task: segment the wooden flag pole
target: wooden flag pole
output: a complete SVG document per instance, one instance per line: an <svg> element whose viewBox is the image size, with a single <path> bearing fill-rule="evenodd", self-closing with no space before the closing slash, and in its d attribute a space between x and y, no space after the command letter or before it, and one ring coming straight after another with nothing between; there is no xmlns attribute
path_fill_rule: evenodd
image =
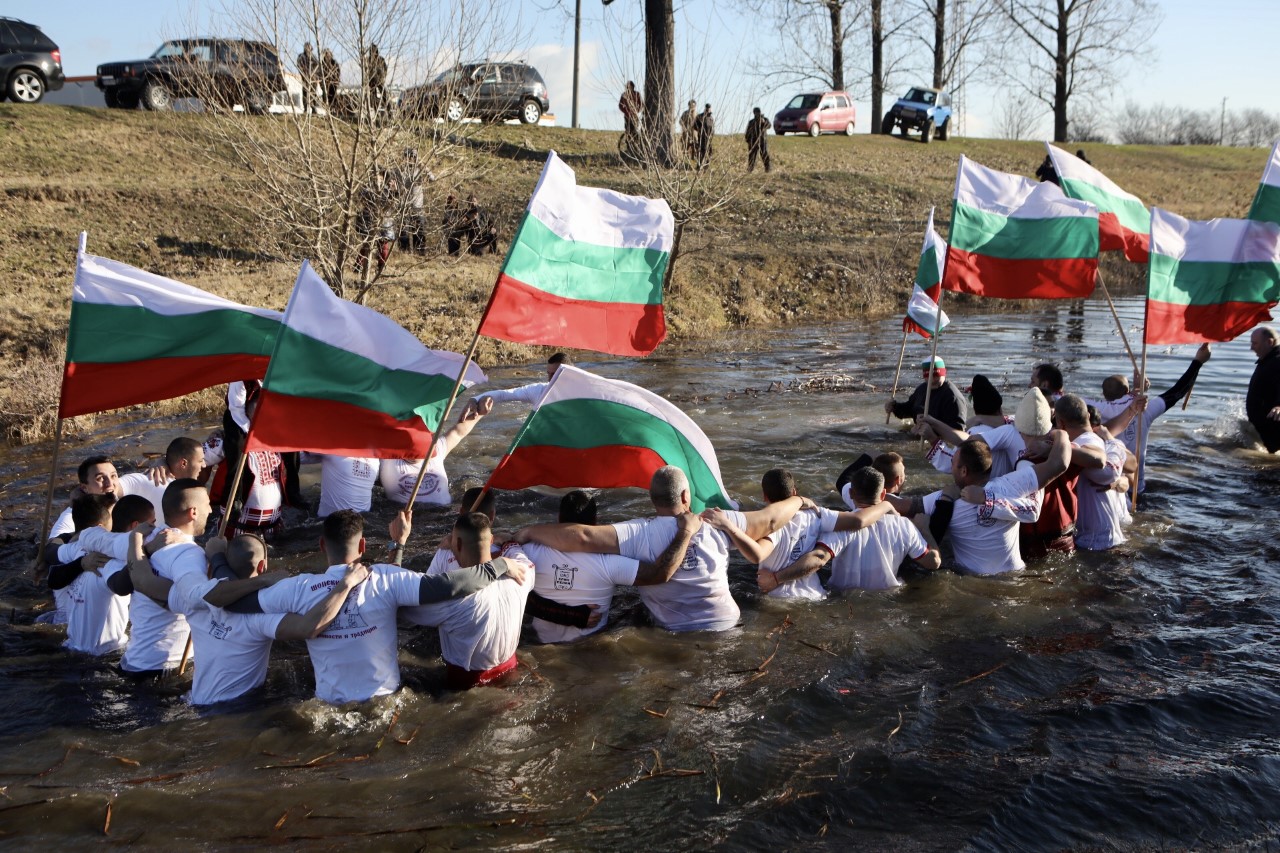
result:
<svg viewBox="0 0 1280 853"><path fill-rule="evenodd" d="M525 419L508 449L490 474L475 501L469 509L464 509L468 512L474 512L483 500L486 494L491 490L490 485L494 477L506 464L526 432L539 411L540 401ZM558 369L550 381L547 388L543 393L543 399L549 393L560 373Z"/></svg>
<svg viewBox="0 0 1280 853"><path fill-rule="evenodd" d="M1123 325L1119 317L1110 294L1106 286L1100 270L1097 272L1097 281L1104 294L1111 312L1115 321L1124 346L1133 366L1135 378L1139 371L1138 364L1131 347L1126 336Z"/></svg>
<svg viewBox="0 0 1280 853"><path fill-rule="evenodd" d="M893 385L893 390L891 394L891 398L896 398L896 394L898 389L903 362L905 354L905 348L909 333L904 322L903 336L897 368ZM885 424L889 424L892 413L886 412Z"/></svg>
<svg viewBox="0 0 1280 853"><path fill-rule="evenodd" d="M1137 470L1132 487L1132 510L1137 510L1139 484L1142 478L1143 470L1143 446L1145 419L1145 410L1137 413L1138 420L1136 434L1137 456ZM1142 356L1141 367L1136 382L1139 389L1145 389L1145 372L1147 357L1146 329L1144 324Z"/></svg>
<svg viewBox="0 0 1280 853"><path fill-rule="evenodd" d="M423 482L435 448L444 429L455 402L468 368L478 346L480 334L478 327L442 413L436 429L433 433L413 488L406 502L404 509L412 510L418 493ZM484 315L482 315L481 326L488 311L487 307Z"/></svg>
<svg viewBox="0 0 1280 853"><path fill-rule="evenodd" d="M38 532L36 560L32 567L34 578L38 583L41 579L41 571L44 566L45 546L48 537L53 495L55 487L59 461L63 424L63 420L58 418L55 430L55 436L52 454L51 469L42 522Z"/></svg>
<svg viewBox="0 0 1280 853"><path fill-rule="evenodd" d="M937 312L935 319L935 325L932 344L932 350L929 368L923 414L928 416L932 392L932 383L935 373L936 367L938 343L941 328L941 301L944 290L940 288L935 308ZM921 443L925 438L921 436ZM945 265L944 267L944 279L945 277Z"/></svg>

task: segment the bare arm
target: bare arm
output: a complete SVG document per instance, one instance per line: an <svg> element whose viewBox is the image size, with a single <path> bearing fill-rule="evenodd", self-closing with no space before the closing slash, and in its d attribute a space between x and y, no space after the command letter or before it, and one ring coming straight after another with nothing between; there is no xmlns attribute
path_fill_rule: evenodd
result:
<svg viewBox="0 0 1280 853"><path fill-rule="evenodd" d="M757 581L762 591L769 592L783 584L809 576L820 569L828 563L832 557L830 549L824 546L820 546L806 554L790 565L776 573L772 573L765 570L759 570L757 574Z"/></svg>
<svg viewBox="0 0 1280 853"><path fill-rule="evenodd" d="M522 544L534 542L559 551L570 553L575 552L609 554L619 554L619 544L616 530L610 525L592 525L548 523L526 527L516 533L514 540Z"/></svg>
<svg viewBox="0 0 1280 853"><path fill-rule="evenodd" d="M149 558L143 553L141 534L130 535L130 550L129 573L135 593L140 593L154 600L166 609L172 581L160 576L153 571Z"/></svg>
<svg viewBox="0 0 1280 853"><path fill-rule="evenodd" d="M475 399L465 407L456 424L441 437L445 451L450 451L466 438L484 416L492 411L495 401L490 397L483 397Z"/></svg>
<svg viewBox="0 0 1280 853"><path fill-rule="evenodd" d="M841 512L834 528L837 531L856 531L872 525L885 515L895 510L893 506L889 501L881 501L871 506L862 508L855 512Z"/></svg>
<svg viewBox="0 0 1280 853"><path fill-rule="evenodd" d="M1084 470L1104 468L1106 462L1105 450L1093 447L1082 447L1071 445L1069 453L1069 464Z"/></svg>
<svg viewBox="0 0 1280 853"><path fill-rule="evenodd" d="M1103 425L1113 434L1123 433L1135 416L1146 409L1147 398L1145 394L1135 393L1130 404L1110 420Z"/></svg>
<svg viewBox="0 0 1280 853"><path fill-rule="evenodd" d="M919 418L920 422L924 423L931 427L936 435L942 440L955 446L959 446L970 437L969 433L953 428L948 424L932 416L925 414Z"/></svg>
<svg viewBox="0 0 1280 853"><path fill-rule="evenodd" d="M716 509L709 509L704 512L703 521L726 534L735 548L741 552L748 562L758 565L772 553L775 544L766 537L756 540L750 538L728 518L722 510Z"/></svg>
<svg viewBox="0 0 1280 853"><path fill-rule="evenodd" d="M760 539L785 526L800 509L806 506L805 499L798 496L793 496L783 500L775 502L760 510L744 513L747 525L743 532L752 539ZM812 505L811 500L807 505Z"/></svg>
<svg viewBox="0 0 1280 853"><path fill-rule="evenodd" d="M915 516L912 520L913 524L921 534L928 548L925 554L918 558L912 558L915 563L926 570L933 571L941 567L941 558L939 548L930 528L929 517L922 513Z"/></svg>
<svg viewBox="0 0 1280 853"><path fill-rule="evenodd" d="M643 586L664 583L672 577L684 561L688 546L702 524L702 519L689 511L676 517L677 531L671 542L659 557L656 563L651 564L642 562L636 577L635 586Z"/></svg>
<svg viewBox="0 0 1280 853"><path fill-rule="evenodd" d="M1066 433L1061 430L1053 430L1052 435L1053 443L1046 460L1035 465L1036 474L1039 487L1043 488L1067 469L1069 461L1071 445Z"/></svg>
<svg viewBox="0 0 1280 853"><path fill-rule="evenodd" d="M320 634L338 615L345 603L350 591L368 577L369 569L365 566L357 563L349 566L340 583L334 586L326 596L305 614L286 614L276 629L276 638L286 640L311 638Z"/></svg>

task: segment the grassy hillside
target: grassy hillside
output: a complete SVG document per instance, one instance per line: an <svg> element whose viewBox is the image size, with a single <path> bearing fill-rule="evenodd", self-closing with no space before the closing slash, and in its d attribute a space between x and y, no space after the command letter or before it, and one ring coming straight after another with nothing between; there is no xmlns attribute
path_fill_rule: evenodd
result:
<svg viewBox="0 0 1280 853"><path fill-rule="evenodd" d="M174 127L184 116L65 107L26 108L4 103L0 108L0 147L6 163L0 182L0 274L9 301L9 321L0 326L0 424L17 440L44 430L30 418L50 407L60 370L77 235L88 230L90 251L158 272L243 302L283 308L300 259L265 255L249 218L203 150ZM960 139L923 146L913 138L862 136L773 139L774 172L753 174L718 220L687 231L666 302L672 337L688 339L746 325L775 325L883 314L901 310L910 287L924 217L934 204L940 224L947 222L957 157L961 152L992 168L1030 175L1044 155L1039 143ZM1089 146L1088 155L1109 177L1146 200L1193 218L1244 215L1267 156L1263 150ZM498 215L508 238L535 183L544 151L553 147L575 166L582 183L636 192L636 179L614 156L616 133L488 126L479 131L477 153L487 177L470 189ZM432 345L456 349L467 346L501 258L439 258L410 268L393 254L386 281L367 302L394 317ZM485 340L479 354L483 364L536 357L531 349ZM1113 288L1133 286L1141 279L1120 265L1108 265ZM720 150L746 154L740 134L717 139Z"/></svg>

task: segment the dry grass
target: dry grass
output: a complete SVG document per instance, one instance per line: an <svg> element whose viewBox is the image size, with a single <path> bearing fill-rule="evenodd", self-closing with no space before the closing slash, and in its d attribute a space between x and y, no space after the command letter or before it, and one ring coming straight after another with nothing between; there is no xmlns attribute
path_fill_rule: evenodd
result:
<svg viewBox="0 0 1280 853"><path fill-rule="evenodd" d="M283 309L301 258L269 257L211 153L188 140L177 123L191 118L142 112L0 104L0 144L7 166L0 179L0 271L9 307L9 321L0 326L0 425L11 442L47 435L60 372L78 232L89 231L89 251L158 272L242 302ZM727 212L715 222L687 230L666 303L672 337L688 339L746 326L770 326L881 315L901 310L911 285L925 215L932 205L943 227L948 218L957 156L962 153L993 168L1030 175L1044 154L1038 143L959 139L923 146L914 139L859 136L773 139L774 173L753 175ZM1089 146L1089 157L1116 182L1150 202L1194 218L1244 215L1267 157L1263 150ZM578 172L581 183L634 192L637 182L615 157L616 133L488 126L473 140L484 182L471 189L496 213L508 238L535 184L546 150L554 147ZM467 346L500 265L500 256L415 260L394 253L385 280L367 300L435 347L459 350ZM537 358L529 347L484 339L478 354L483 365ZM1141 271L1107 264L1113 292L1142 287ZM218 406L216 394L171 404L186 409ZM722 151L745 153L745 144L737 134L716 140Z"/></svg>

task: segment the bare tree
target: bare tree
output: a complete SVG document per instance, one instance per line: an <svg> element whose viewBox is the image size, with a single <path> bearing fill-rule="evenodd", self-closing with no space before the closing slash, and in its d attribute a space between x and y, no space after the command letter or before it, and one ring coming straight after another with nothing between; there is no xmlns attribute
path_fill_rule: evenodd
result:
<svg viewBox="0 0 1280 853"><path fill-rule="evenodd" d="M770 28L787 36L775 43L760 70L762 77L781 84L802 84L816 79L834 91L848 88L850 56L846 46L853 43L860 27L865 25L864 19L870 0L739 0L737 5L747 13L768 22Z"/></svg>
<svg viewBox="0 0 1280 853"><path fill-rule="evenodd" d="M1053 139L1060 142L1068 140L1071 98L1106 91L1114 82L1119 69L1126 61L1142 55L1159 22L1159 11L1153 0L1001 0L1004 13L1012 32L1009 40L1010 60L1004 65L1008 79L1039 99L1052 109L1054 117Z"/></svg>
<svg viewBox="0 0 1280 853"><path fill-rule="evenodd" d="M884 0L870 0L871 69L869 79L872 118L869 126L873 134L881 131L880 119L884 114L884 93L894 72L904 63L907 55L906 50L887 57L885 52L887 41L910 29L917 15L915 11L899 3L889 3L891 15L887 19L884 13Z"/></svg>
<svg viewBox="0 0 1280 853"><path fill-rule="evenodd" d="M413 248L438 254L440 221L425 211L445 208L445 197L476 176L470 149L477 124L462 121L462 75L453 67L461 59L490 54L490 39L505 28L498 0L461 3L431 0L245 0L229 6L221 23L226 30L277 47L289 89L274 95L273 116L253 115L256 110L214 108L221 101L213 91L200 98L207 107L178 127L199 137L219 169L236 185L239 214L255 226L265 249L286 258L307 259L338 294L361 302L383 274L386 255L404 234ZM402 104L397 89L435 77L434 86L406 92ZM403 268L423 258L412 253L397 262ZM289 58L305 44L312 46L294 65Z"/></svg>
<svg viewBox="0 0 1280 853"><path fill-rule="evenodd" d="M1036 99L1026 92L1018 92L1005 97L1002 101L997 115L995 131L1000 138L1015 140L1032 138L1041 124L1041 106Z"/></svg>
<svg viewBox="0 0 1280 853"><path fill-rule="evenodd" d="M932 87L940 89L957 89L986 72L989 67L985 59L985 48L989 47L1001 14L1000 0L915 0L921 12L920 19L926 25L917 33L917 39L924 43L932 60ZM983 55L975 57L970 54L976 49L983 49Z"/></svg>

